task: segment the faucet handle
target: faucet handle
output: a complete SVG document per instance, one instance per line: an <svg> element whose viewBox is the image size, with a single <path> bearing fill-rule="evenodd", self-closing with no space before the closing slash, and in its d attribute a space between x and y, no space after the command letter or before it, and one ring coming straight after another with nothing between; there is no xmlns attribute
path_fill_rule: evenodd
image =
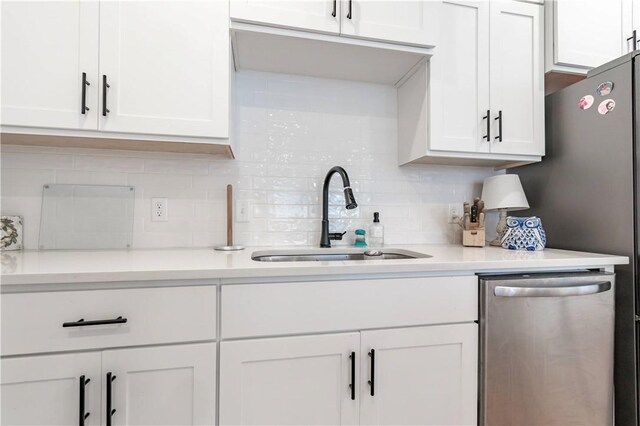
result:
<svg viewBox="0 0 640 426"><path fill-rule="evenodd" d="M346 231L342 233L329 233L329 239L332 240L342 240L342 238L346 233Z"/></svg>

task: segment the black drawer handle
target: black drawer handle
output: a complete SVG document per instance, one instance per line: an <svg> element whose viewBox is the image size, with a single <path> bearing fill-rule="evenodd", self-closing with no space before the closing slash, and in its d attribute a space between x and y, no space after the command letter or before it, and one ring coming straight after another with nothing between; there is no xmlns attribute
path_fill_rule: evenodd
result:
<svg viewBox="0 0 640 426"><path fill-rule="evenodd" d="M334 17L336 17L337 11L337 0L333 0L333 9L331 15Z"/></svg>
<svg viewBox="0 0 640 426"><path fill-rule="evenodd" d="M350 388L351 396L351 400L355 400L355 367L356 369L355 360L355 352L351 352L350 357L349 355L351 366L351 382L349 386Z"/></svg>
<svg viewBox="0 0 640 426"><path fill-rule="evenodd" d="M107 115L110 111L107 107L107 89L111 87L110 86L107 81L107 76L103 74L103 88L102 111L102 115L106 117Z"/></svg>
<svg viewBox="0 0 640 426"><path fill-rule="evenodd" d="M486 116L482 117L484 121L485 118L486 120L486 128L487 134L482 137L482 138L488 140L486 141L490 141L491 138L490 133L491 128L490 115L490 110L487 110L487 112Z"/></svg>
<svg viewBox="0 0 640 426"><path fill-rule="evenodd" d="M370 395L374 397L375 376L375 351L376 350L372 349L371 350L368 354L371 359L370 366L370 380L367 382L370 386Z"/></svg>
<svg viewBox="0 0 640 426"><path fill-rule="evenodd" d="M502 142L503 140L502 131L502 127L503 117L501 109L498 113L498 116L493 119L498 121L498 137L497 135L494 139L498 140L498 142Z"/></svg>
<svg viewBox="0 0 640 426"><path fill-rule="evenodd" d="M85 413L85 389L86 385L91 381L87 377L85 380L85 375L81 375L79 379L79 426L84 426L85 420L89 417L90 413L89 412Z"/></svg>
<svg viewBox="0 0 640 426"><path fill-rule="evenodd" d="M633 29L632 36L626 39L627 43L627 47L629 45L629 41L632 41L632 46L630 51L635 51L637 48L637 41L638 43L637 35L637 31Z"/></svg>
<svg viewBox="0 0 640 426"><path fill-rule="evenodd" d="M113 403L112 402L112 382L116 379L116 375L113 375L111 371L106 374L106 426L112 426L112 416L115 414L116 410L115 408L112 408Z"/></svg>
<svg viewBox="0 0 640 426"><path fill-rule="evenodd" d="M348 11L347 18L351 20L352 18L352 0L349 0L348 7Z"/></svg>
<svg viewBox="0 0 640 426"><path fill-rule="evenodd" d="M82 72L82 81L81 102L81 114L86 114L86 112L90 110L90 108L86 106L86 94L87 86L90 86L90 84L87 80L86 72Z"/></svg>
<svg viewBox="0 0 640 426"><path fill-rule="evenodd" d="M62 327L73 327L94 326L99 325L120 324L127 323L128 319L121 316L118 317L113 319L99 320L86 321L83 319L73 322L67 322L63 323Z"/></svg>

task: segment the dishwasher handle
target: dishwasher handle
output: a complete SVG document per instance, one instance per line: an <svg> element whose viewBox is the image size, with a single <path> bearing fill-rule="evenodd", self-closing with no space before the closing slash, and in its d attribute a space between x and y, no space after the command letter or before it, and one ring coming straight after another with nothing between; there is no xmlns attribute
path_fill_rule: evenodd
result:
<svg viewBox="0 0 640 426"><path fill-rule="evenodd" d="M525 287L507 286L499 285L494 288L494 295L498 297L561 297L591 295L608 291L613 287L610 280L582 285L543 287Z"/></svg>

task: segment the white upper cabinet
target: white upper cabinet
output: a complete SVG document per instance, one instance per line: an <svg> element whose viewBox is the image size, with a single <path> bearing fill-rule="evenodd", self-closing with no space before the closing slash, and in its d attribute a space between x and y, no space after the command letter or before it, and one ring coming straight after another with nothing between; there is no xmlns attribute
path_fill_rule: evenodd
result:
<svg viewBox="0 0 640 426"><path fill-rule="evenodd" d="M99 3L92 1L2 1L1 6L1 58L2 62L1 75L1 125L26 126L72 129L93 129L97 127L98 85L98 43Z"/></svg>
<svg viewBox="0 0 640 426"><path fill-rule="evenodd" d="M398 156L400 164L415 163L429 163L505 167L517 164L540 161L545 152L544 129L544 72L543 53L544 41L543 6L539 4L507 0L483 1L442 0L438 15L444 24L440 26L436 50L429 62L423 65L398 88Z"/></svg>
<svg viewBox="0 0 640 426"><path fill-rule="evenodd" d="M631 7L632 11L632 24L631 33L625 33L625 41L627 42L626 51L631 51L635 50L640 49L640 0L633 0Z"/></svg>
<svg viewBox="0 0 640 426"><path fill-rule="evenodd" d="M340 12L338 0L309 0L305 1L295 0L230 0L230 16L233 20L292 28L302 29L310 31L334 34L340 34Z"/></svg>
<svg viewBox="0 0 640 426"><path fill-rule="evenodd" d="M423 0L399 1L345 0L341 0L342 20L341 34L347 36L371 39L409 45L426 46L435 46L438 20L433 18L438 7L436 2Z"/></svg>
<svg viewBox="0 0 640 426"><path fill-rule="evenodd" d="M626 39L632 37L632 2L638 3L638 0L547 0L545 4L546 12L546 33L547 40L546 71L554 71L584 73L591 68L599 66L620 56L632 50L630 39L628 44Z"/></svg>
<svg viewBox="0 0 640 426"><path fill-rule="evenodd" d="M228 38L228 3L221 1L155 1L151 2L107 1L100 4L100 130L106 131L228 138L229 69Z"/></svg>
<svg viewBox="0 0 640 426"><path fill-rule="evenodd" d="M401 1L385 0L317 0L307 1L231 0L230 15L232 20L307 31L324 33L400 44L410 46L434 46L437 33L438 20L434 12L437 8L437 3L430 0L405 0Z"/></svg>
<svg viewBox="0 0 640 426"><path fill-rule="evenodd" d="M360 396L361 400L360 425L474 425L477 421L477 361L478 329L476 324L460 324L429 327L367 331L361 332Z"/></svg>
<svg viewBox="0 0 640 426"><path fill-rule="evenodd" d="M437 52L430 61L431 94L434 105L439 105L431 110L431 135L430 147L435 150L467 152L489 152L491 144L487 136L487 122L492 122L491 117L487 117L487 111L490 107L489 92L489 3L476 1L444 0L441 5L439 14L441 22L446 22L440 30Z"/></svg>
<svg viewBox="0 0 640 426"><path fill-rule="evenodd" d="M529 155L544 155L544 68L542 50L544 33L541 6L521 2L507 1L493 1L491 5L491 54L490 73L492 128L491 153Z"/></svg>

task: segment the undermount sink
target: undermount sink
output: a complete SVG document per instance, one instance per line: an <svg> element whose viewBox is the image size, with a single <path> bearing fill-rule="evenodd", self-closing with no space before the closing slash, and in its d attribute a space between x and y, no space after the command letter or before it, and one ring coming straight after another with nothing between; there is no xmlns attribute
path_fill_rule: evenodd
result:
<svg viewBox="0 0 640 426"><path fill-rule="evenodd" d="M432 256L406 250L389 248L380 250L363 249L321 250L298 250L300 251L288 250L260 251L252 253L252 260L263 262L278 262L337 261L370 260L397 260L427 258Z"/></svg>

